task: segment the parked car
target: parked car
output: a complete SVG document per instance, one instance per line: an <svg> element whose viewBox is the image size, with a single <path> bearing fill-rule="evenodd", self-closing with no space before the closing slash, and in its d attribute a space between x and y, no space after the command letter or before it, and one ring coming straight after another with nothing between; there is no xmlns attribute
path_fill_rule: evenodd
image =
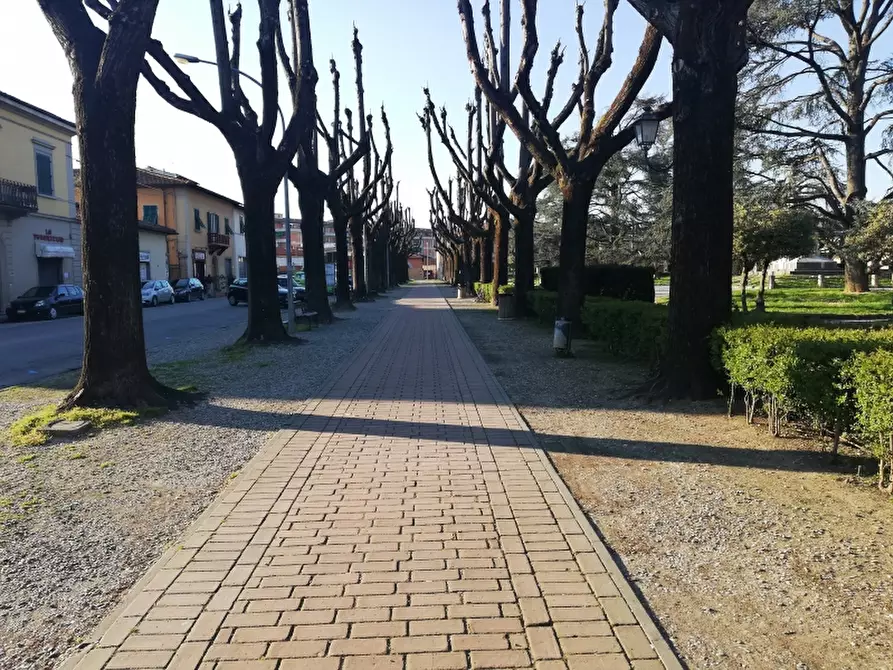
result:
<svg viewBox="0 0 893 670"><path fill-rule="evenodd" d="M83 291L79 286L67 285L41 286L33 287L11 302L6 311L7 317L12 321L28 318L42 318L55 319L59 316L70 314L83 314L83 304L84 296Z"/></svg>
<svg viewBox="0 0 893 670"><path fill-rule="evenodd" d="M167 280L149 280L144 283L141 289L141 300L144 305L158 306L161 303L174 304L175 301L174 290Z"/></svg>
<svg viewBox="0 0 893 670"><path fill-rule="evenodd" d="M303 279L304 273L296 273L293 275L294 295L294 302L302 302L305 298L305 288ZM283 274L278 276L278 282L281 289L286 289L288 279L287 275ZM286 301L287 299L287 293L286 295Z"/></svg>
<svg viewBox="0 0 893 670"><path fill-rule="evenodd" d="M175 302L191 302L193 299L204 300L205 290L200 280L196 278L185 278L177 281L173 287Z"/></svg>
<svg viewBox="0 0 893 670"><path fill-rule="evenodd" d="M248 303L248 286L247 279L242 278L234 281L229 287L227 293L227 297L230 305L236 306L240 303ZM285 275L281 275L278 282L279 301L281 308L286 309L288 292L286 288L287 282ZM304 298L304 288L295 284L295 301L300 303Z"/></svg>

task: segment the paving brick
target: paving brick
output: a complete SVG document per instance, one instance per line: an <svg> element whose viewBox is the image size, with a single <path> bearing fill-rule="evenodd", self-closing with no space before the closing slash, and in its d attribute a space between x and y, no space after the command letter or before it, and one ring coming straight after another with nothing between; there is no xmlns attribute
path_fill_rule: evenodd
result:
<svg viewBox="0 0 893 670"><path fill-rule="evenodd" d="M448 640L446 635L424 635L420 636L396 637L391 639L390 644L391 653L398 653L402 654L428 652L446 652L449 648Z"/></svg>
<svg viewBox="0 0 893 670"><path fill-rule="evenodd" d="M387 649L387 640L383 638L353 638L351 639L334 640L330 645L329 650L329 655L340 655L344 656L351 655L367 655L384 654Z"/></svg>
<svg viewBox="0 0 893 670"><path fill-rule="evenodd" d="M626 658L623 654L598 654L596 655L580 655L570 656L566 658L569 670L630 670L630 665Z"/></svg>
<svg viewBox="0 0 893 670"><path fill-rule="evenodd" d="M482 670L516 668L527 668L530 664L530 660L527 651L521 650L511 650L509 651L473 651L470 653L472 670Z"/></svg>
<svg viewBox="0 0 893 670"><path fill-rule="evenodd" d="M119 651L108 661L105 667L111 669L136 668L164 668L172 658L175 652L170 651Z"/></svg>
<svg viewBox="0 0 893 670"><path fill-rule="evenodd" d="M451 636L450 641L453 650L484 650L507 649L509 645L505 634L497 633L487 633L485 634L475 634L455 635Z"/></svg>
<svg viewBox="0 0 893 670"><path fill-rule="evenodd" d="M529 644L531 656L536 660L560 659L562 655L555 633L552 627L547 626L529 627L526 632Z"/></svg>
<svg viewBox="0 0 893 670"><path fill-rule="evenodd" d="M657 657L656 653L650 642L640 626L620 625L615 627L614 631L624 650L629 658L634 660L639 659L651 659Z"/></svg>
<svg viewBox="0 0 893 670"><path fill-rule="evenodd" d="M466 670L467 666L466 654L459 652L452 652L450 653L433 653L411 654L406 657L406 670Z"/></svg>
<svg viewBox="0 0 893 670"><path fill-rule="evenodd" d="M266 656L270 658L306 658L324 655L326 648L326 641L287 641L285 642L274 642L269 645ZM314 660L314 670L318 670Z"/></svg>
<svg viewBox="0 0 893 670"><path fill-rule="evenodd" d="M122 616L105 631L99 645L84 657L79 670L135 666L212 670L266 668L282 670L458 670L519 667L546 670L628 668L632 658L636 670L662 669L647 639L577 519L578 511L564 498L533 437L514 412L435 287L412 288L357 355L348 360L288 430L274 436L235 484L222 493L211 513L181 543L183 547L153 572L146 588L129 596Z"/></svg>
<svg viewBox="0 0 893 670"><path fill-rule="evenodd" d="M407 631L407 622L403 621L386 621L375 623L357 623L352 625L350 629L350 637L355 638L378 637L406 636Z"/></svg>

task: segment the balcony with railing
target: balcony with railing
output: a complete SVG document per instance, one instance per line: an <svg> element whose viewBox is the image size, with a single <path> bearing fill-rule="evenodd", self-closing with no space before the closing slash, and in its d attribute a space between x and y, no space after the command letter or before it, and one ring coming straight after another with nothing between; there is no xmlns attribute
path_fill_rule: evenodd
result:
<svg viewBox="0 0 893 670"><path fill-rule="evenodd" d="M230 245L230 237L229 235L211 232L208 235L208 241L209 253L221 255Z"/></svg>
<svg viewBox="0 0 893 670"><path fill-rule="evenodd" d="M3 179L0 179L0 213L13 218L21 217L38 210L37 190L35 186Z"/></svg>

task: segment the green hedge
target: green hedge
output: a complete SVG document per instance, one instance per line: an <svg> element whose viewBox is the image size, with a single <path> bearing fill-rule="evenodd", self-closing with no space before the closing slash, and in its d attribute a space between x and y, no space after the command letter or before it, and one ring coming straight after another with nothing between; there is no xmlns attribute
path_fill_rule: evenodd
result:
<svg viewBox="0 0 893 670"><path fill-rule="evenodd" d="M851 381L849 366L859 352L870 352L880 349L893 349L893 329L874 330L858 329L794 328L762 324L736 328L722 328L716 334L716 365L727 374L733 391L742 389L749 421L759 402L765 408L772 432L776 435L783 419L789 414L811 421L817 426L832 431L836 439L841 433L855 430L857 417L856 390Z"/></svg>
<svg viewBox="0 0 893 670"><path fill-rule="evenodd" d="M585 301L581 316L584 325L592 338L605 343L612 353L627 358L645 361L653 365L657 363L663 353L666 337L667 309L665 305L635 301L628 301L589 297Z"/></svg>
<svg viewBox="0 0 893 670"><path fill-rule="evenodd" d="M488 283L474 282L474 288L476 295L486 302L491 302L492 296L492 284Z"/></svg>
<svg viewBox="0 0 893 670"><path fill-rule="evenodd" d="M557 310L558 296L557 292L538 289L527 292L527 298L528 306L540 322L552 325L557 317Z"/></svg>
<svg viewBox="0 0 893 670"><path fill-rule="evenodd" d="M584 271L584 294L588 296L596 296L627 300L636 300L654 303L655 298L654 281L654 268L628 265L588 265ZM539 272L543 289L551 291L559 291L559 267L543 267Z"/></svg>
<svg viewBox="0 0 893 670"><path fill-rule="evenodd" d="M893 351L882 349L871 352L859 352L848 363L845 376L848 383L853 388L857 425L859 431L880 463L879 486L893 493L893 429Z"/></svg>

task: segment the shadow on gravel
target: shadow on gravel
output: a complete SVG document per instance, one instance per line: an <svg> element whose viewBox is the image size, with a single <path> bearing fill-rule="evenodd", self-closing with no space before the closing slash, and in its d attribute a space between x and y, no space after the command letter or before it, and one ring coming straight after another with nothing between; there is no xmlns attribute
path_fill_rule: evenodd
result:
<svg viewBox="0 0 893 670"><path fill-rule="evenodd" d="M850 474L861 464L863 473L869 474L875 470L873 459L841 455L835 463L830 462L828 453L798 449L757 449L691 444L596 438L582 438L536 433L536 440L548 451L647 461L712 464L740 468L801 472L826 472ZM225 428L239 428L248 425L330 434L343 434L458 443L487 444L493 447L534 447L532 436L528 431L417 422L298 414L287 416L282 414L220 407L219 411L207 412L189 419L196 423Z"/></svg>

